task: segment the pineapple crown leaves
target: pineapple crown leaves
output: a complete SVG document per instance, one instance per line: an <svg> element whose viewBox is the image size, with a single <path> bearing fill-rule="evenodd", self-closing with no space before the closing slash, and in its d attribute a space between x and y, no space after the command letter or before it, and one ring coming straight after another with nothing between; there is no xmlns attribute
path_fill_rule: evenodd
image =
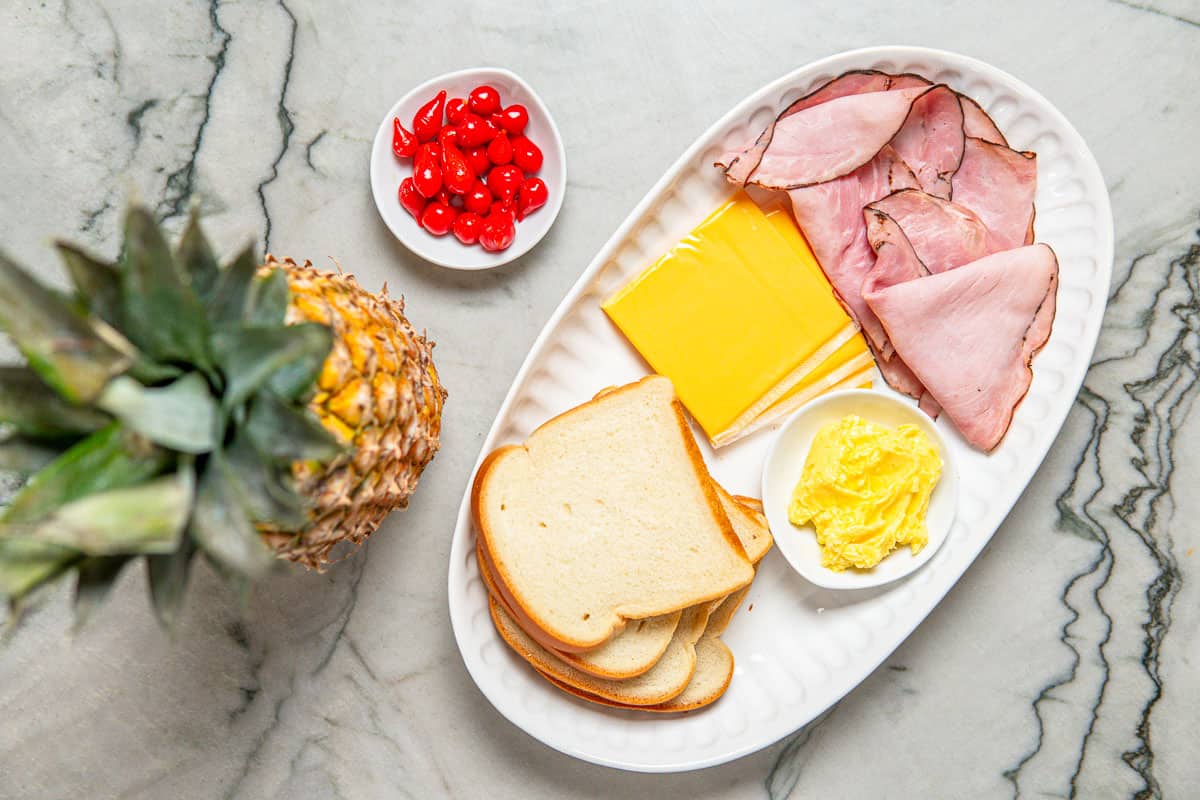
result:
<svg viewBox="0 0 1200 800"><path fill-rule="evenodd" d="M163 626L170 627L179 613L192 558L201 553L234 584L243 585L271 570L277 561L257 527L299 531L308 524L309 502L297 492L291 472L293 462L328 462L344 449L305 407L332 344L332 331L318 323L285 324L290 297L286 274L279 268L262 272L252 246L221 267L193 215L174 250L146 209L134 207L126 215L121 253L115 264L102 261L67 243L57 245L75 290L69 294L44 286L0 252L0 326L24 357L25 364L0 366L0 594L8 598L14 622L29 593L62 576L74 575L76 618L80 623L97 607L129 561L145 557L152 604Z"/></svg>

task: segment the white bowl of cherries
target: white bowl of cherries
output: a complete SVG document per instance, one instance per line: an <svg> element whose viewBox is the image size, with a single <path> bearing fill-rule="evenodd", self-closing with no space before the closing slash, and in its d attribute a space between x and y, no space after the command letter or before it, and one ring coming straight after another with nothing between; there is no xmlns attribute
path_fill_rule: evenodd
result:
<svg viewBox="0 0 1200 800"><path fill-rule="evenodd" d="M410 251L431 262L454 269L477 270L503 265L525 254L545 236L561 209L566 183L566 162L561 136L550 114L534 90L514 73L498 68L475 68L442 75L414 88L391 108L378 129L371 152L370 174L373 197L386 226Z"/></svg>

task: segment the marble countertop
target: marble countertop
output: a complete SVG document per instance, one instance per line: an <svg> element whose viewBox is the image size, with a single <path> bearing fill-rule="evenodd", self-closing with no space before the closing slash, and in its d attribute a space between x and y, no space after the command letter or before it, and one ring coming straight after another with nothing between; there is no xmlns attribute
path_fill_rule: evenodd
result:
<svg viewBox="0 0 1200 800"><path fill-rule="evenodd" d="M405 294L412 319L437 339L436 361L449 389L442 448L407 512L394 514L363 551L324 575L284 574L256 591L243 609L207 569L199 569L175 640L161 634L143 596L144 574L131 569L89 627L70 635L66 589L52 596L0 652L0 797L376 798L743 797L1190 797L1200 781L1200 574L1200 423L1194 414L1200 362L1200 168L1195 74L1200 12L1194 0L982 4L808 3L493 3L189 2L150 4L129 0L49 0L7 4L0 29L0 218L5 250L51 275L51 236L67 235L113 254L121 206L130 195L150 205L176 230L193 198L208 212L208 228L227 250L256 234L278 255L336 259L368 286ZM581 763L545 747L500 717L472 684L455 647L448 620L445 575L454 515L484 434L534 336L592 255L687 143L743 96L795 66L844 49L883 43L934 45L982 58L1037 87L1072 120L1095 152L1112 193L1117 239L1112 298L1091 372L1055 448L992 543L934 613L877 671L819 722L764 751L720 767L681 775L640 776ZM531 82L554 111L570 153L571 177L562 214L545 242L511 267L487 273L453 273L422 263L394 242L374 211L366 179L369 143L384 111L410 86L433 75L481 62L507 66Z"/></svg>

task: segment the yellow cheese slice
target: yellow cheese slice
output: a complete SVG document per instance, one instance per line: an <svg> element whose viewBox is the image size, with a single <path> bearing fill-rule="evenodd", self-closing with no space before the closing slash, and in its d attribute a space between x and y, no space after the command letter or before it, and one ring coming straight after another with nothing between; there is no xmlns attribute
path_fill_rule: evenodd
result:
<svg viewBox="0 0 1200 800"><path fill-rule="evenodd" d="M807 402L829 391L870 385L875 362L860 335L856 335L818 368L793 387L781 398L744 426L727 430L718 435L714 445L718 447L728 445L788 416Z"/></svg>
<svg viewBox="0 0 1200 800"><path fill-rule="evenodd" d="M791 239L747 195L740 193L718 209L662 257L602 305L608 315L656 372L671 378L682 401L712 440L731 427L744 426L780 399L856 335L855 328L833 294L798 230Z"/></svg>

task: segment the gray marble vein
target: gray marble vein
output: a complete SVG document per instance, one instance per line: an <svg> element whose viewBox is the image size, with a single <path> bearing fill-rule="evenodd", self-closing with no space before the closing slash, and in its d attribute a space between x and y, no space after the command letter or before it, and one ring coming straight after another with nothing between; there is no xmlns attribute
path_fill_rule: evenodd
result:
<svg viewBox="0 0 1200 800"><path fill-rule="evenodd" d="M87 628L71 633L66 589L54 592L0 652L0 797L130 798L787 798L1190 798L1200 783L1200 578L1200 427L1195 412L1200 364L1200 112L1195 87L1200 10L1194 0L1016 0L1008 4L839 2L558 2L354 3L347 0L188 0L154 5L131 0L38 0L7 4L0 20L0 223L6 252L60 281L48 241L64 234L111 256L126 198L143 200L175 231L194 202L226 252L254 236L278 255L337 260L367 286L404 294L413 320L437 339L436 361L450 391L441 450L407 512L394 515L362 551L325 575L281 574L241 601L199 568L174 638L159 632L145 599L141 568L129 569ZM587 261L681 150L734 102L786 70L841 49L884 43L926 44L971 54L1009 70L1047 95L1078 127L1100 160L1112 196L1118 243L1111 300L1093 367L1052 452L989 547L937 609L879 670L820 720L762 752L714 769L671 776L635 775L588 765L548 749L500 717L475 688L461 663L447 619L445 573L454 516L482 438L529 345ZM384 112L410 85L477 62L508 66L534 84L556 114L572 162L566 204L550 236L532 253L505 270L476 274L447 272L420 262L393 241L376 216L365 178L370 142Z"/></svg>

